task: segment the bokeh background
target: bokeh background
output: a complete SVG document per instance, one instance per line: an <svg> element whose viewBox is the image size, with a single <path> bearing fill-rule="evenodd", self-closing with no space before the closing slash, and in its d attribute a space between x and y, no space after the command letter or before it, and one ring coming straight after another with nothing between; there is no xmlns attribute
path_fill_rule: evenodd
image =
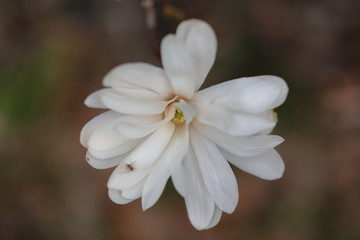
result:
<svg viewBox="0 0 360 240"><path fill-rule="evenodd" d="M157 29L148 29L146 17L148 13L140 0L31 0L0 0L0 239L7 240L19 239L154 240L181 239L311 240L315 239L360 240L360 2L356 0L224 0L220 1L164 0L155 2ZM219 43L217 60L204 86L244 76L271 74L283 77L290 87L289 97L284 105L277 109L279 120L275 133L287 139L278 149L287 165L283 179L267 182L235 169L240 193L240 200L236 211L231 215L224 214L218 226L208 231L195 231L188 221L183 200L169 184L159 202L149 210L142 212L140 200L123 206L114 204L107 197L106 181L112 170L95 170L85 163L85 149L79 144L79 134L83 125L101 111L87 108L82 104L87 95L101 87L102 77L113 67L121 63L138 61L161 65L158 56L158 39L174 30L180 20L189 18L200 18L210 23L216 31Z"/></svg>

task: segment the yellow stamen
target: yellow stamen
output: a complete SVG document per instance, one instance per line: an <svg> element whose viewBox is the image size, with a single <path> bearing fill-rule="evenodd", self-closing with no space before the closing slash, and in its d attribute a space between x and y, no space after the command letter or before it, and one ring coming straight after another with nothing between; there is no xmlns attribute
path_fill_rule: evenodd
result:
<svg viewBox="0 0 360 240"><path fill-rule="evenodd" d="M179 125L185 122L186 120L185 116L182 110L178 107L176 107L173 119L171 121L177 125Z"/></svg>

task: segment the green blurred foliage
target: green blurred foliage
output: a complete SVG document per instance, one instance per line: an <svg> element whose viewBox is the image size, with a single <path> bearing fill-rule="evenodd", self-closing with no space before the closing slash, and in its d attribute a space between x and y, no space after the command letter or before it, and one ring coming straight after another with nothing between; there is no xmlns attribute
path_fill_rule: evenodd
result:
<svg viewBox="0 0 360 240"><path fill-rule="evenodd" d="M0 75L2 81L0 84L0 108L3 114L7 117L7 121L11 123L11 124L22 123L40 119L54 106L55 100L53 97L56 86L55 80L58 79L60 62L58 55L54 49L46 48L41 48L32 51L30 54L22 54L17 58L15 62L10 62L8 67Z"/></svg>

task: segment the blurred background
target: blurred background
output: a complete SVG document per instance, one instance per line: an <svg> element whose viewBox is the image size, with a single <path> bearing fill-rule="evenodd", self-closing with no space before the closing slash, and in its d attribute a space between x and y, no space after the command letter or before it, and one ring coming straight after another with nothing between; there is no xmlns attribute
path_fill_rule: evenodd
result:
<svg viewBox="0 0 360 240"><path fill-rule="evenodd" d="M360 239L360 2L356 0L224 0L220 1L168 0L157 0L153 9L149 8L149 3L136 0L32 0L0 0L0 239L46 239L127 240L146 239L155 240L228 239L265 240ZM159 39L168 33L174 32L178 23L186 18L198 18L209 22L215 30L219 42L217 59L204 87L239 77L269 74L283 76L290 88L289 97L284 105L277 109L279 121L274 132L287 140L277 148L287 165L283 179L267 182L235 169L240 193L240 200L236 211L231 215L224 214L218 226L208 231L196 231L189 222L183 200L169 184L159 202L144 213L139 200L126 205L117 205L108 200L106 184L111 170L94 170L85 161L85 149L79 144L79 134L83 125L101 111L84 107L83 102L87 95L101 87L102 77L112 68L121 63L139 61L160 65L158 50ZM149 28L147 17L156 10L156 28Z"/></svg>

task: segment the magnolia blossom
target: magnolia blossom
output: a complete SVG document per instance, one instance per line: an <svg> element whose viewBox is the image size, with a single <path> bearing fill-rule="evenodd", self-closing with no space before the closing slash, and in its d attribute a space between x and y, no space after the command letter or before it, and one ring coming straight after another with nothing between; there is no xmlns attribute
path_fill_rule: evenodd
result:
<svg viewBox="0 0 360 240"><path fill-rule="evenodd" d="M264 76L240 78L222 83L199 91L214 62L217 48L217 40L213 30L206 22L194 19L182 22L178 27L176 33L165 36L161 43L161 55L163 68L144 63L130 63L117 66L107 74L103 80L105 88L95 92L86 99L85 104L93 108L110 109L86 123L81 133L81 144L88 149L86 158L90 165L98 169L116 167L108 181L109 198L117 204L125 204L141 197L143 210L154 205L162 193L170 176L176 189L185 200L188 216L195 229L207 229L217 225L223 212L232 214L238 202L238 188L236 179L229 163L249 173L266 180L281 178L284 170L284 163L274 147L284 141L281 137L269 134L276 124L277 118L273 110L284 102L289 89L283 79L275 76Z"/></svg>

